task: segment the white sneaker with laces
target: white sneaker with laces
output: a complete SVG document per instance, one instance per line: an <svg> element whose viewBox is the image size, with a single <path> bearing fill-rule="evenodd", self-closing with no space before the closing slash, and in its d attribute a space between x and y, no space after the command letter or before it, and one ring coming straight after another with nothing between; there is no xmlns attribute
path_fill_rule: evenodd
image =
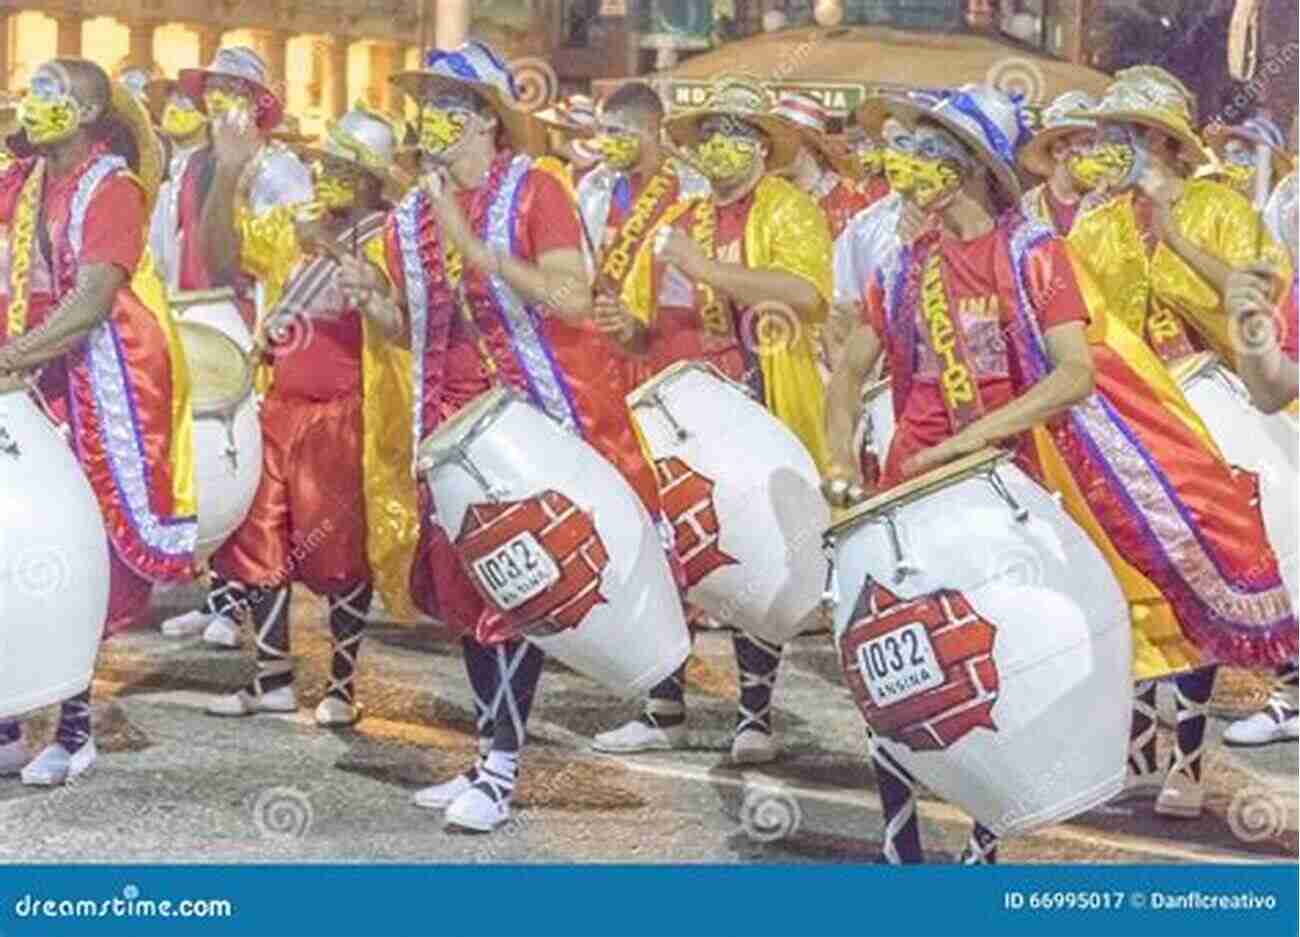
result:
<svg viewBox="0 0 1300 937"><path fill-rule="evenodd" d="M733 764L749 765L770 763L776 759L779 748L772 735L753 728L746 728L734 737L729 758Z"/></svg>
<svg viewBox="0 0 1300 937"><path fill-rule="evenodd" d="M202 637L204 644L225 649L238 649L241 645L239 627L236 621L226 615L213 615L203 632Z"/></svg>
<svg viewBox="0 0 1300 937"><path fill-rule="evenodd" d="M480 780L472 785L448 805L445 814L446 825L478 832L491 832L509 820L509 794L498 793L494 787Z"/></svg>
<svg viewBox="0 0 1300 937"><path fill-rule="evenodd" d="M1225 745L1237 747L1255 747L1286 742L1296 742L1300 737L1300 714L1278 695L1274 694L1268 701L1265 708L1249 717L1232 723L1224 732L1223 741Z"/></svg>
<svg viewBox="0 0 1300 937"><path fill-rule="evenodd" d="M293 684L259 695L245 688L229 695L216 698L207 705L206 712L211 715L236 717L252 715L259 713L292 713L297 711L298 706Z"/></svg>
<svg viewBox="0 0 1300 937"><path fill-rule="evenodd" d="M361 707L347 702L335 696L327 696L321 700L315 712L315 719L318 725L326 728L351 726L358 722L361 716Z"/></svg>
<svg viewBox="0 0 1300 937"><path fill-rule="evenodd" d="M0 777L14 776L19 775L22 770L32 759L32 755L23 739L20 738L12 742L0 746Z"/></svg>
<svg viewBox="0 0 1300 937"><path fill-rule="evenodd" d="M478 776L478 765L446 781L417 791L413 797L413 802L419 807L432 810L441 810L446 808L472 787Z"/></svg>
<svg viewBox="0 0 1300 937"><path fill-rule="evenodd" d="M21 771L22 784L30 786L60 786L79 777L90 769L97 759L97 750L92 737L79 749L74 753L70 753L62 744L55 743L48 746Z"/></svg>
<svg viewBox="0 0 1300 937"><path fill-rule="evenodd" d="M209 625L215 616L200 609L192 611L166 619L161 623L160 630L163 636L171 638L188 638L201 634Z"/></svg>
<svg viewBox="0 0 1300 937"><path fill-rule="evenodd" d="M685 747L686 732L684 723L668 727L658 727L638 718L614 730L598 734L593 739L592 746L594 750L609 753L631 753L651 751L666 751Z"/></svg>

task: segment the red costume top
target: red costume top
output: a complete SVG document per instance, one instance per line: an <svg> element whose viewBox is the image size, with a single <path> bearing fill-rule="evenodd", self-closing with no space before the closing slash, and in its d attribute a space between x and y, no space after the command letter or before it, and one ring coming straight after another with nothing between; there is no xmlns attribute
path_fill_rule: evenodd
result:
<svg viewBox="0 0 1300 937"><path fill-rule="evenodd" d="M828 171L811 194L826 215L832 239L838 238L851 219L860 212L888 194L890 190L887 180L881 175L873 175L867 179L858 182Z"/></svg>

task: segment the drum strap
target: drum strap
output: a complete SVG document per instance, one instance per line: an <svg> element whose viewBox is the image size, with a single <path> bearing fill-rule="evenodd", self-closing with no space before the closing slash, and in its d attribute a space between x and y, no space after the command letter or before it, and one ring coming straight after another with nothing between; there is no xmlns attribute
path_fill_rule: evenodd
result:
<svg viewBox="0 0 1300 937"><path fill-rule="evenodd" d="M938 248L932 249L924 261L921 286L921 314L930 346L941 364L940 386L952 433L957 433L983 415L984 408L964 334L955 316L950 292L944 280L942 256Z"/></svg>
<svg viewBox="0 0 1300 937"><path fill-rule="evenodd" d="M283 291L279 302L270 319L278 315L308 310L328 284L332 275L337 269L337 263L327 254L320 254L307 263L300 266ZM364 243L383 229L386 216L381 212L375 212L348 228L334 239L337 247L351 253L357 244Z"/></svg>
<svg viewBox="0 0 1300 937"><path fill-rule="evenodd" d="M7 318L7 337L12 339L26 332L27 323L30 277L34 237L36 232L38 203L42 195L46 160L40 159L29 174L20 193L15 213L13 226L9 294L10 299Z"/></svg>
<svg viewBox="0 0 1300 937"><path fill-rule="evenodd" d="M676 175L666 159L656 173L651 177L615 236L601 261L600 272L601 288L606 289L614 296L620 295L645 240L655 229L660 219L675 200L677 190Z"/></svg>

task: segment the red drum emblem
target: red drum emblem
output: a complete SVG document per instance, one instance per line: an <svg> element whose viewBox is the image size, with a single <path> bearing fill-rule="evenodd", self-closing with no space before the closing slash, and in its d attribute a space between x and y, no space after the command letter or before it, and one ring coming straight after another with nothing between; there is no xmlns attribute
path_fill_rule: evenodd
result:
<svg viewBox="0 0 1300 937"><path fill-rule="evenodd" d="M718 568L738 563L736 559L722 551L719 546L720 534L719 521L713 498L715 482L694 470L678 457L656 460L663 512L674 527L675 551L685 570L686 588L693 587Z"/></svg>
<svg viewBox="0 0 1300 937"><path fill-rule="evenodd" d="M523 501L500 503L477 503L469 506L455 545L465 569L483 597L517 633L551 634L579 626L592 608L607 601L600 593L601 577L609 561L608 553L596 530L592 518L561 493L549 490Z"/></svg>
<svg viewBox="0 0 1300 937"><path fill-rule="evenodd" d="M905 745L913 751L946 749L978 727L998 731L991 714L999 694L999 675L992 653L997 628L980 616L961 593L943 589L905 602L872 580L861 595L851 621L840 640L841 663L849 686L866 722L881 736Z"/></svg>

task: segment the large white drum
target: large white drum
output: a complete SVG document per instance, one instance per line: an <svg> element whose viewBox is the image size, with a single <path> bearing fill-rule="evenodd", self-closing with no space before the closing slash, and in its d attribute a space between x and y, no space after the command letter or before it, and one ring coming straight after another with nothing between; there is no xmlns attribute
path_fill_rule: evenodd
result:
<svg viewBox="0 0 1300 937"><path fill-rule="evenodd" d="M846 680L878 744L925 785L1000 835L1022 833L1056 823L1107 801L1123 787L1130 718L1130 630L1126 602L1102 555L1053 497L995 451L985 450L892 489L853 509L827 532L839 597L834 614L834 632Z"/></svg>
<svg viewBox="0 0 1300 937"><path fill-rule="evenodd" d="M1297 476L1300 471L1300 429L1288 413L1264 414L1253 406L1247 388L1214 354L1206 352L1191 356L1178 363L1171 369L1193 409L1206 425L1213 439L1229 463L1258 476L1261 511L1270 543L1279 559L1283 580L1295 605L1300 606L1300 546L1298 542L1296 517L1300 510L1300 500L1297 496Z"/></svg>
<svg viewBox="0 0 1300 937"><path fill-rule="evenodd" d="M418 463L436 503L435 522L442 526L476 588L497 613L550 655L622 696L639 697L674 672L689 654L689 636L663 543L645 508L625 479L592 447L507 388L497 388L471 402L421 444Z"/></svg>
<svg viewBox="0 0 1300 937"><path fill-rule="evenodd" d="M820 621L824 565L818 548L831 514L820 492L820 475L812 458L798 438L740 386L707 364L682 362L667 369L628 395L628 403L656 465L665 515L673 526L676 552L686 571L688 601L710 614L769 642L783 643Z"/></svg>
<svg viewBox="0 0 1300 937"><path fill-rule="evenodd" d="M253 347L253 336L239 311L233 289L227 287L203 290L185 291L172 294L169 298L169 303L174 316L180 321L199 323L216 328L236 343L245 354L250 354Z"/></svg>
<svg viewBox="0 0 1300 937"><path fill-rule="evenodd" d="M217 328L197 322L183 321L177 324L191 374L194 427L195 476L198 504L197 560L206 561L242 523L248 513L261 476L263 450L250 362L235 342Z"/></svg>
<svg viewBox="0 0 1300 937"><path fill-rule="evenodd" d="M0 718L8 718L70 698L89 687L97 650L107 616L109 591L109 546L97 501L66 440L22 391L0 394Z"/></svg>

